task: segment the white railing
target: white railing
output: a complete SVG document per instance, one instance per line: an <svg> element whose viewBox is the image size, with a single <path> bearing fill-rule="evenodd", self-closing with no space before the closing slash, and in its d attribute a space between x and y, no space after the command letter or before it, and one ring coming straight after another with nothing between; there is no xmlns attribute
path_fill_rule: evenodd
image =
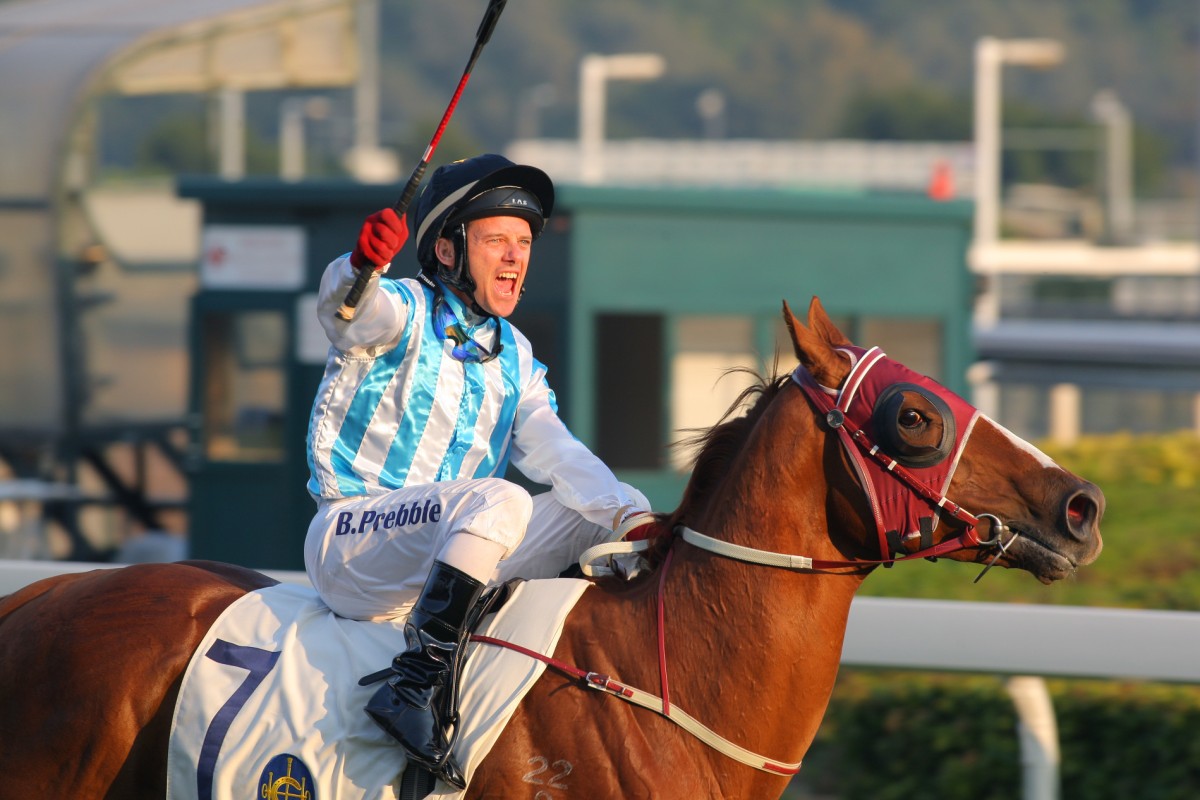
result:
<svg viewBox="0 0 1200 800"><path fill-rule="evenodd" d="M859 597L853 602L841 661L846 665L1115 679L1123 678L1200 683L1200 612L1165 611Z"/></svg>

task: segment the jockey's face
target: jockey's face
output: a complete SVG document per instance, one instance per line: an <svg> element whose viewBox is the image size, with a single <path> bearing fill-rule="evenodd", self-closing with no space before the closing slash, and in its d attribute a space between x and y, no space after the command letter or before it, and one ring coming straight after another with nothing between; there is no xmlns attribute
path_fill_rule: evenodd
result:
<svg viewBox="0 0 1200 800"><path fill-rule="evenodd" d="M533 238L529 222L515 216L494 216L471 221L466 227L467 262L472 277L476 283L475 300L486 312L502 318L509 316L514 310L519 300L529 260ZM439 259L448 265L454 263L453 243L448 239L438 239L436 250Z"/></svg>

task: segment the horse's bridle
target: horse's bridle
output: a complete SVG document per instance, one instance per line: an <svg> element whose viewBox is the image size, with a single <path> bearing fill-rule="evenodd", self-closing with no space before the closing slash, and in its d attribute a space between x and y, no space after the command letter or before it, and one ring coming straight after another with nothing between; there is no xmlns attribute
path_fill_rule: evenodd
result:
<svg viewBox="0 0 1200 800"><path fill-rule="evenodd" d="M871 561L815 561L812 568L893 563L918 558L932 558L972 547L999 547L991 567L1018 536L998 516L988 513L974 515L949 499L945 493L979 413L968 403L924 376L920 376L888 358L880 349L840 348L855 363L838 391L821 386L806 369L800 366L790 376L822 417L829 430L836 433L855 468L875 520L882 558ZM877 399L900 380L933 397L954 414L956 437L946 459L923 467L907 468L874 442L865 429L870 424ZM948 516L964 523L963 533L934 544L931 537L941 516ZM895 480L911 491L898 494L887 490L884 483ZM989 520L992 537L984 540L977 530L984 519ZM920 538L920 547L914 552L908 552L905 543ZM1003 535L1006 531L1013 534L1005 543Z"/></svg>
<svg viewBox="0 0 1200 800"><path fill-rule="evenodd" d="M882 558L873 560L828 560L755 549L709 537L682 525L673 532L690 544L726 557L755 564L800 570L886 565L919 558L933 558L973 547L995 547L998 551L975 581L988 571L1020 535L993 513L973 514L947 498L945 492L979 412L947 389L889 359L880 349L842 348L855 364L838 391L821 386L805 368L799 366L790 376L820 414L831 431L836 432L858 474L875 519ZM937 464L922 468L920 477L883 451L864 430L877 397L899 379L939 396L959 415L956 440L946 459L951 463L930 477ZM643 551L650 547L650 541L630 542L620 541L593 546L578 559L585 576L607 574L608 570L591 568L591 563L607 557ZM938 514L945 514L965 524L962 533L936 544L931 541ZM911 491L882 498L877 484L883 480L895 480ZM977 531L982 520L989 520L992 538L982 539ZM922 546L913 553L902 548L904 542L922 538ZM886 500L904 505L886 510ZM937 488L931 487L932 478L941 478ZM885 367L873 376L869 375L876 366ZM920 513L935 510L931 518Z"/></svg>

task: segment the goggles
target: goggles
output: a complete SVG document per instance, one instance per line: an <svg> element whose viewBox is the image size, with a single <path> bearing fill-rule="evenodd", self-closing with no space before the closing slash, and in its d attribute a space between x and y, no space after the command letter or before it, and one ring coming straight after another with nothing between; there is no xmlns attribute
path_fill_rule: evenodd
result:
<svg viewBox="0 0 1200 800"><path fill-rule="evenodd" d="M436 296L433 313L434 332L440 340L450 339L456 344L450 355L459 361L468 362L486 363L496 358L504 347L498 340L494 350L490 350L466 334L453 311L446 302L442 293L438 292Z"/></svg>

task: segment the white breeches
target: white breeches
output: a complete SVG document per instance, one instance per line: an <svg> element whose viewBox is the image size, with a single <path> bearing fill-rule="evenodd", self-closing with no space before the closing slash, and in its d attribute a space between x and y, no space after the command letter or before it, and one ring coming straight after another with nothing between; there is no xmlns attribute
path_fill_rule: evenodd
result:
<svg viewBox="0 0 1200 800"><path fill-rule="evenodd" d="M384 494L321 502L305 539L305 562L308 576L327 605L339 615L355 619L386 619L407 614L420 593L435 558L450 537L464 532L501 545L505 552L491 580L498 583L515 577L530 578L555 577L574 563L585 549L611 538L612 532L559 503L549 491L532 497L520 486L499 478L459 480L406 487ZM642 493L626 485L630 497L644 501Z"/></svg>

